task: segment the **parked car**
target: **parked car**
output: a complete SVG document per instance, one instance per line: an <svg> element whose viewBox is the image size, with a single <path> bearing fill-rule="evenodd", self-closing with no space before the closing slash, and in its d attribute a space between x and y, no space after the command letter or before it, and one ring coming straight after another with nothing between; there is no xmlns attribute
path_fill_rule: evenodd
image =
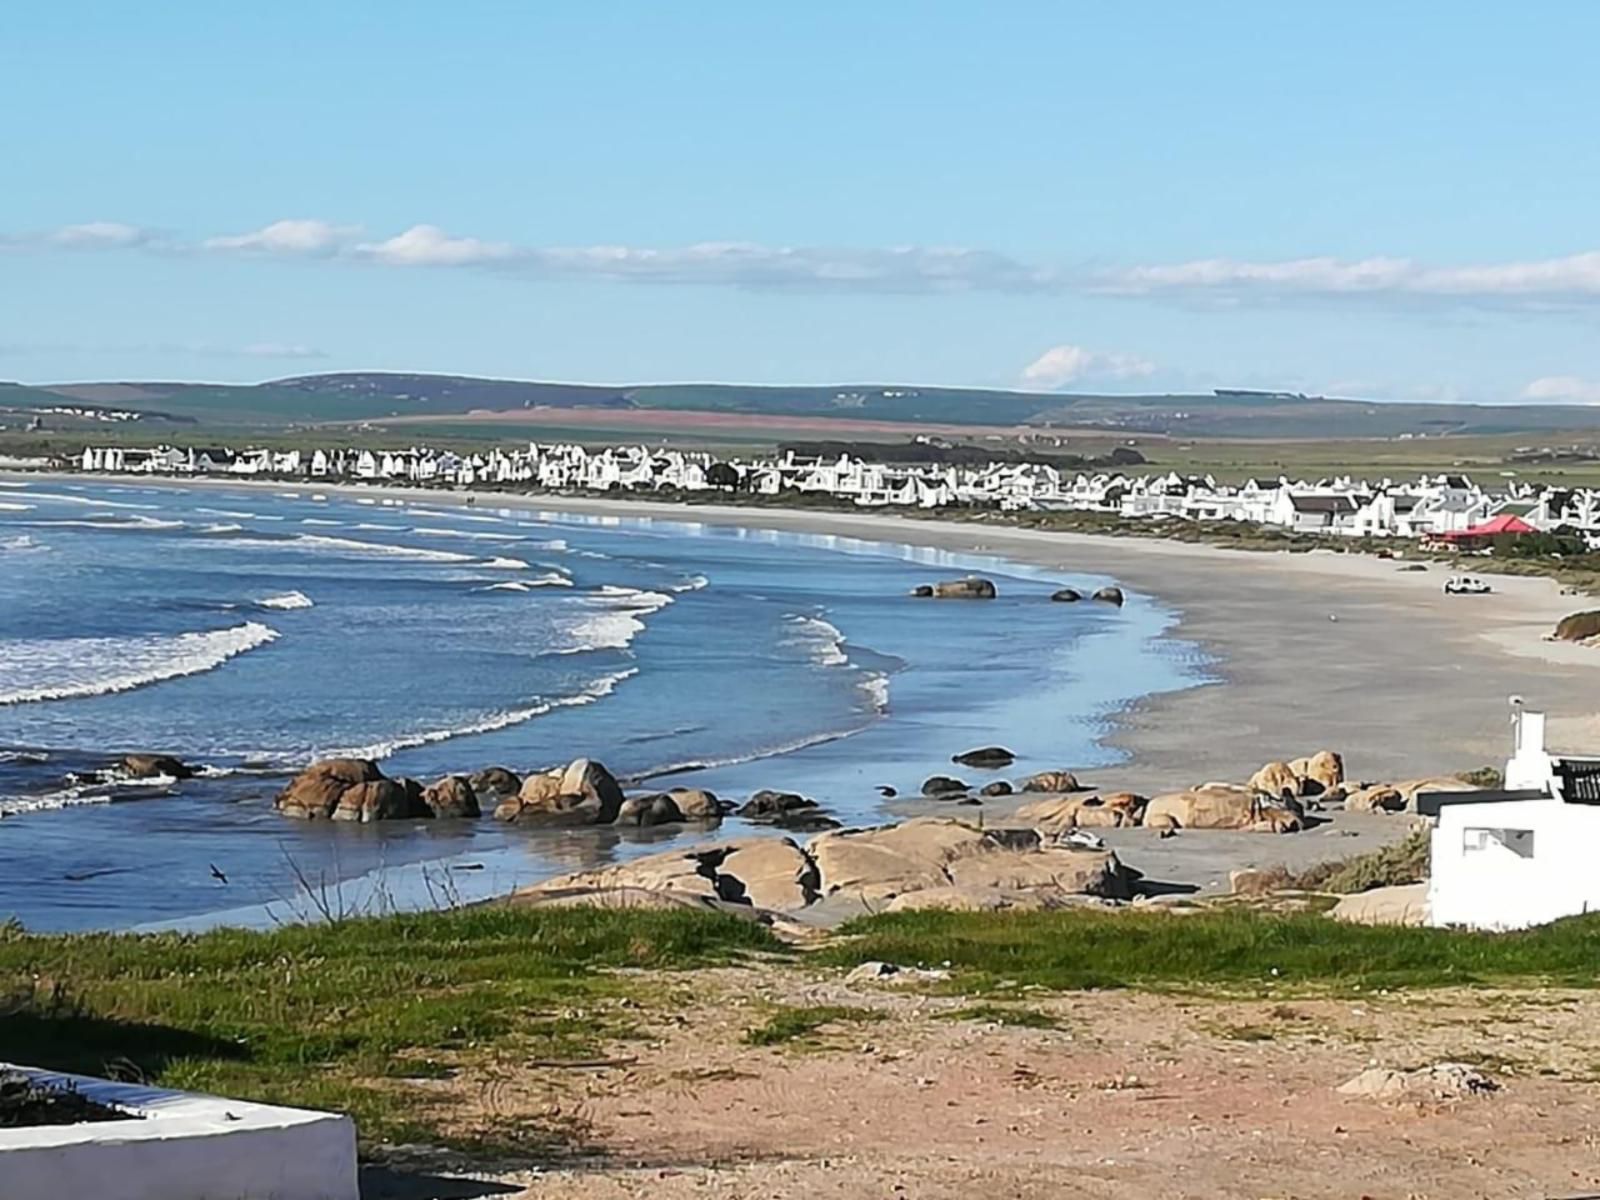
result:
<svg viewBox="0 0 1600 1200"><path fill-rule="evenodd" d="M1444 594L1455 595L1470 595L1487 594L1492 591L1490 585L1483 580L1470 576L1452 576L1443 585Z"/></svg>

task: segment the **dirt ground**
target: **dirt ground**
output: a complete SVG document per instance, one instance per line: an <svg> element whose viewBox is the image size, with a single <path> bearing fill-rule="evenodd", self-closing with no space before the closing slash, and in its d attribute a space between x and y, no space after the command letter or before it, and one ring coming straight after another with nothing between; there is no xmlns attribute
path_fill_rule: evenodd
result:
<svg viewBox="0 0 1600 1200"><path fill-rule="evenodd" d="M947 1016L971 1002L873 984L850 985L786 969L708 971L668 982L665 1008L649 1005L641 1039L617 1043L610 1063L558 1069L505 1063L418 1086L462 1100L461 1133L507 1120L565 1124L585 1149L534 1170L459 1173L435 1162L424 1173L373 1174L365 1193L372 1200L443 1200L480 1195L563 1200L790 1197L1027 1200L1061 1197L1394 1198L1600 1197L1600 995L1565 991L1438 991L1335 999L1247 999L1115 993L1022 996L1008 1004L1054 1019L1057 1028L1025 1028ZM1444 1061L1469 1062L1500 1085L1492 1094L1384 1101L1340 1095L1335 1089L1370 1066L1413 1069ZM757 1048L742 1038L780 1006L844 1005L871 1009L878 1018L831 1023L813 1037Z"/></svg>

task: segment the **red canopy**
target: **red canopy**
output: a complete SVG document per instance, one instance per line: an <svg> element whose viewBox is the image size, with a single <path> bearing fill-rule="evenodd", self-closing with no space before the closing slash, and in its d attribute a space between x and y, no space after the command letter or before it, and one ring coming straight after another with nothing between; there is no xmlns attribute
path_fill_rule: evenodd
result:
<svg viewBox="0 0 1600 1200"><path fill-rule="evenodd" d="M1448 533L1443 536L1448 540L1491 537L1510 534L1514 535L1535 533L1534 527L1513 514L1501 514L1488 521L1465 530Z"/></svg>

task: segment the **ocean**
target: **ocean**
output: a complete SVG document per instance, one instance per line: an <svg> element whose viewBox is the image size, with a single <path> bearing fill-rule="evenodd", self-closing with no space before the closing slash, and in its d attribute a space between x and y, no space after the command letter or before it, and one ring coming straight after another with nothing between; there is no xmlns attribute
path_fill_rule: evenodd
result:
<svg viewBox="0 0 1600 1200"><path fill-rule="evenodd" d="M499 765L522 771L590 756L636 787L703 786L735 801L762 787L802 792L851 825L884 819L883 786L910 794L961 750L997 742L1018 752L1014 776L1054 767L1091 771L1119 760L1103 742L1117 714L1150 694L1191 686L1205 677L1204 655L1171 632L1177 614L1153 597L1130 592L1126 606L1048 603L1057 586L1091 589L1113 580L898 544L649 518L578 515L481 496L423 492L404 499L256 486L172 486L43 479L0 481L0 915L41 931L268 923L485 898L550 875L708 836L700 829L530 831L493 822L303 823L276 814L271 798L296 768L331 754L378 758L386 772L424 780ZM202 768L196 779L142 783L105 777L103 770L126 752L170 753ZM998 581L994 602L937 602L910 598L914 585L974 571ZM731 819L714 836L753 832Z"/></svg>

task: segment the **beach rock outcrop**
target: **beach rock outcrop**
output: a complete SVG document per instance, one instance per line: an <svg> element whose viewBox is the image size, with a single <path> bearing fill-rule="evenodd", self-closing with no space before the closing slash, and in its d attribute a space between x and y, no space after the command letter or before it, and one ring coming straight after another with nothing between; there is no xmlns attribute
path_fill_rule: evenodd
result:
<svg viewBox="0 0 1600 1200"><path fill-rule="evenodd" d="M753 794L749 800L735 812L742 819L799 831L818 831L839 828L839 823L822 812L817 802L797 794L763 789Z"/></svg>
<svg viewBox="0 0 1600 1200"><path fill-rule="evenodd" d="M1337 752L1322 750L1307 758L1293 760L1288 766L1301 781L1300 795L1315 796L1330 792L1344 783L1345 777L1343 759Z"/></svg>
<svg viewBox="0 0 1600 1200"><path fill-rule="evenodd" d="M932 585L928 593L932 598L943 599L995 599L999 593L993 581L978 576L970 576L963 579L939 582Z"/></svg>
<svg viewBox="0 0 1600 1200"><path fill-rule="evenodd" d="M1011 784L1004 780L997 780L984 785L980 790L980 795L984 797L1002 797L1012 795L1014 790Z"/></svg>
<svg viewBox="0 0 1600 1200"><path fill-rule="evenodd" d="M495 809L495 819L512 823L575 826L613 823L619 815L624 799L620 786L604 765L581 757L565 767L527 776L516 796L507 798Z"/></svg>
<svg viewBox="0 0 1600 1200"><path fill-rule="evenodd" d="M275 808L286 815L309 819L327 819L365 823L384 820L432 819L436 813L424 799L424 788L414 779L393 779L385 777L375 762L359 759L332 759L312 764L293 779L275 799Z"/></svg>
<svg viewBox="0 0 1600 1200"><path fill-rule="evenodd" d="M123 756L114 767L115 773L127 778L140 779L166 778L179 779L191 778L195 773L194 769L176 757L162 754L135 753Z"/></svg>
<svg viewBox="0 0 1600 1200"><path fill-rule="evenodd" d="M1264 802L1253 787L1222 783L1208 783L1196 788L1154 797L1145 808L1144 824L1159 828L1244 830L1267 832L1292 832L1303 828L1303 818L1293 808Z"/></svg>
<svg viewBox="0 0 1600 1200"><path fill-rule="evenodd" d="M634 906L662 906L637 902L638 895L659 897L668 904L717 907L725 904L772 911L792 911L808 906L818 898L818 874L814 863L794 842L786 838L761 837L736 840L651 855L621 864L565 875L517 892L510 901L514 904L587 903L604 906L616 895L635 896Z"/></svg>
<svg viewBox="0 0 1600 1200"><path fill-rule="evenodd" d="M673 801L685 821L693 822L718 820L733 808L731 804L720 800L714 793L703 789L685 788L671 788L667 794Z"/></svg>
<svg viewBox="0 0 1600 1200"><path fill-rule="evenodd" d="M1076 828L1130 827L1141 824L1149 801L1144 797L1128 791L1102 795L1055 795L1021 806L1014 815L1016 820L1046 832L1056 832Z"/></svg>
<svg viewBox="0 0 1600 1200"><path fill-rule="evenodd" d="M1600 610L1589 610L1568 615L1559 621L1552 635L1553 640L1579 642L1600 636Z"/></svg>
<svg viewBox="0 0 1600 1200"><path fill-rule="evenodd" d="M1120 607L1124 604L1124 594L1120 587L1113 585L1109 585L1096 590L1091 598L1096 601L1107 603Z"/></svg>
<svg viewBox="0 0 1600 1200"><path fill-rule="evenodd" d="M1080 602L1083 598L1082 592L1070 587L1064 587L1053 592L1050 597L1051 602L1068 603Z"/></svg>
<svg viewBox="0 0 1600 1200"><path fill-rule="evenodd" d="M461 776L446 776L422 791L421 799L435 818L476 818L482 814L476 792L469 779Z"/></svg>
<svg viewBox="0 0 1600 1200"><path fill-rule="evenodd" d="M963 795L969 790L967 783L952 777L936 775L926 779L921 786L921 795L932 798L942 798L953 795Z"/></svg>
<svg viewBox="0 0 1600 1200"><path fill-rule="evenodd" d="M995 770L1002 769L1013 764L1015 760L1015 754L1004 747L990 746L968 751L952 756L952 762L978 769Z"/></svg>
<svg viewBox="0 0 1600 1200"><path fill-rule="evenodd" d="M684 822L685 817L670 795L662 793L626 797L620 806L614 824L624 826L651 826Z"/></svg>
<svg viewBox="0 0 1600 1200"><path fill-rule="evenodd" d="M1344 811L1352 813L1397 812L1405 811L1407 799L1397 788L1383 783L1356 789L1348 793L1344 800Z"/></svg>
<svg viewBox="0 0 1600 1200"><path fill-rule="evenodd" d="M1328 913L1336 920L1359 924L1420 926L1426 924L1429 912L1428 883L1419 883L1380 887L1342 897Z"/></svg>
<svg viewBox="0 0 1600 1200"><path fill-rule="evenodd" d="M1055 770L1035 774L1022 782L1020 790L1024 792L1059 793L1068 793L1083 790L1075 775L1071 771Z"/></svg>
<svg viewBox="0 0 1600 1200"><path fill-rule="evenodd" d="M1417 811L1417 796L1422 793L1439 792L1452 793L1477 791L1481 789L1454 776L1427 777L1396 782L1392 785L1402 798L1404 803L1403 811L1413 812Z"/></svg>
<svg viewBox="0 0 1600 1200"><path fill-rule="evenodd" d="M1288 763L1279 761L1266 764L1249 779L1249 787L1255 791L1278 799L1298 797L1301 793L1302 777L1294 771Z"/></svg>
<svg viewBox="0 0 1600 1200"><path fill-rule="evenodd" d="M492 795L502 797L516 794L521 789L522 779L517 774L503 767L490 767L470 775L469 781L475 793L480 796Z"/></svg>

